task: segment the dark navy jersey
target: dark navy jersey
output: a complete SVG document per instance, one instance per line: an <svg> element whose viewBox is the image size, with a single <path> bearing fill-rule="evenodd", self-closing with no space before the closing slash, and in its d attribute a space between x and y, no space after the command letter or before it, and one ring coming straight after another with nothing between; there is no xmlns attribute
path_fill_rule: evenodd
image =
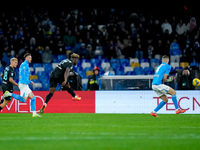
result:
<svg viewBox="0 0 200 150"><path fill-rule="evenodd" d="M67 59L63 60L56 66L52 72L53 75L55 79L62 80L63 82L64 78L64 74L66 70L66 68L69 68L70 70L73 69L73 65L71 60Z"/></svg>
<svg viewBox="0 0 200 150"><path fill-rule="evenodd" d="M14 68L13 68L9 66L8 66L4 69L3 74L2 80L3 78L2 83L2 84L7 86L8 87L13 87L13 85L9 80L9 78L13 78L13 80L15 76L15 72Z"/></svg>

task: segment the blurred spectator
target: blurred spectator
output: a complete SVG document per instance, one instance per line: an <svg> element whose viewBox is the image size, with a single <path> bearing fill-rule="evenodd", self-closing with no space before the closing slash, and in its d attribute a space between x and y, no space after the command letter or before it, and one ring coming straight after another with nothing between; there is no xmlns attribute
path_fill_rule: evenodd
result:
<svg viewBox="0 0 200 150"><path fill-rule="evenodd" d="M52 63L54 61L54 57L52 53L52 51L51 51L49 46L45 46L45 48L41 55L42 57L42 62L45 63Z"/></svg>
<svg viewBox="0 0 200 150"><path fill-rule="evenodd" d="M88 44L86 48L87 52L86 53L86 58L88 59L95 58L94 49L93 51L92 45Z"/></svg>
<svg viewBox="0 0 200 150"><path fill-rule="evenodd" d="M161 39L160 39L155 43L153 56L157 55L156 54L160 55L164 55L163 51L164 53L164 47L163 43Z"/></svg>
<svg viewBox="0 0 200 150"><path fill-rule="evenodd" d="M195 30L196 28L197 30L197 25L196 18L195 17L191 17L190 21L187 23L187 31L190 31L188 32L192 34Z"/></svg>
<svg viewBox="0 0 200 150"><path fill-rule="evenodd" d="M118 57L117 56L117 52L116 54L115 46L111 44L111 45L108 46L104 51L104 56L110 60L110 59Z"/></svg>
<svg viewBox="0 0 200 150"><path fill-rule="evenodd" d="M78 49L78 53L80 56L80 58L86 58L87 52L86 48L86 44L84 43L82 43L80 48Z"/></svg>
<svg viewBox="0 0 200 150"><path fill-rule="evenodd" d="M143 59L144 57L144 50L142 46L142 44L139 44L135 51L135 57L139 59Z"/></svg>
<svg viewBox="0 0 200 150"><path fill-rule="evenodd" d="M174 38L173 42L170 44L170 55L179 55L179 57L182 53L182 52L178 43L177 44L177 39Z"/></svg>
<svg viewBox="0 0 200 150"><path fill-rule="evenodd" d="M3 58L2 56L1 64L5 67L9 65L10 65L10 59L14 57L11 55L11 51L9 49L8 51L4 53Z"/></svg>
<svg viewBox="0 0 200 150"><path fill-rule="evenodd" d="M192 82L193 78L194 78L192 70L190 67L187 67L181 70L177 73L177 78L178 90L191 90L193 89Z"/></svg>
<svg viewBox="0 0 200 150"><path fill-rule="evenodd" d="M93 69L93 75L89 77L88 81L87 86L88 91L100 90L101 89L100 76L100 71L99 67L95 66Z"/></svg>
<svg viewBox="0 0 200 150"><path fill-rule="evenodd" d="M124 54L125 58L129 58L127 59L131 58L135 58L135 53L134 48L132 44L132 41L128 41L128 43L126 47L125 47L123 51L123 56Z"/></svg>
<svg viewBox="0 0 200 150"><path fill-rule="evenodd" d="M182 18L180 19L179 20L179 21L177 25L176 26L176 33L179 35L183 35L186 31L187 33L187 27L185 23L184 23Z"/></svg>
<svg viewBox="0 0 200 150"><path fill-rule="evenodd" d="M169 23L167 18L165 18L163 23L161 25L162 31L164 34L167 29L168 31L168 33L171 34L172 32L172 25Z"/></svg>
<svg viewBox="0 0 200 150"><path fill-rule="evenodd" d="M155 54L154 56L154 46L151 44L150 43L147 49L148 53L148 58L150 63L150 59L154 58Z"/></svg>
<svg viewBox="0 0 200 150"><path fill-rule="evenodd" d="M36 48L30 47L30 52L32 56L32 63L42 63L42 62L41 51L40 53L37 47Z"/></svg>
<svg viewBox="0 0 200 150"><path fill-rule="evenodd" d="M76 43L76 39L74 35L73 35L71 30L69 29L67 32L67 34L66 32L63 38L63 42L65 46L69 46L74 47Z"/></svg>
<svg viewBox="0 0 200 150"><path fill-rule="evenodd" d="M182 55L182 56L180 60L182 62L191 62L192 60L191 51L192 53L192 48L190 48L189 44L185 44L187 45L183 48Z"/></svg>

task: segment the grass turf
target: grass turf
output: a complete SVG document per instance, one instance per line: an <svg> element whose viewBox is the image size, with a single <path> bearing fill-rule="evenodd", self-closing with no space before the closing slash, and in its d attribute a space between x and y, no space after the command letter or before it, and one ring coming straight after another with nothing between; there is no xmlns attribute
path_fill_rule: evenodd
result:
<svg viewBox="0 0 200 150"><path fill-rule="evenodd" d="M135 149L140 150L167 150L171 149L180 150L195 150L200 148L200 114L159 114L159 118L152 117L150 114L116 114L70 113L49 113L43 114L41 118L32 118L31 114L24 114L20 113L14 114L6 114L0 113L0 149L13 150L53 150L57 149L80 150L131 150Z"/></svg>

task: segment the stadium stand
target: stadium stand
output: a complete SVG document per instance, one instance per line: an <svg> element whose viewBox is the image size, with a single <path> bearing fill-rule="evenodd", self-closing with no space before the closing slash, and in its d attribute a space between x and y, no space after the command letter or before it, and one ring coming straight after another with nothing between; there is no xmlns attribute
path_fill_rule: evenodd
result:
<svg viewBox="0 0 200 150"><path fill-rule="evenodd" d="M124 43L122 42L117 43L115 37L121 37L119 41L124 41L122 32L125 28L120 28L122 24L114 24L119 26L116 33L110 30L110 26L111 18L104 19L100 21L97 15L90 16L88 12L87 18L85 25L78 25L77 33L74 29L72 23L73 18L71 18L65 22L72 31L78 44L84 43L87 45L89 42L93 48L94 55L91 57L82 54L82 48L77 51L81 56L77 65L73 67L74 71L81 75L82 79L86 79L89 75L87 67L91 67L98 66L100 69L102 74L109 71L116 75L124 75L153 74L158 66L161 62L161 58L164 53L169 54L170 47L168 46L173 42L169 39L169 45L164 41L163 49L159 49L158 54L155 52L151 59L143 58L144 59L134 58L134 55L128 57L124 55L123 49ZM32 32L32 29L37 31L37 25L39 22L32 24L27 23L26 20L32 21L30 20L34 18L26 18L29 14L25 15L23 30L27 33L21 36L16 36L14 33L19 30L16 24L21 24L18 19L12 26L12 19L11 21L8 12L6 22L3 18L1 22L3 27L1 30L2 37L9 37L7 41L2 41L6 46L16 48L15 55L19 60L19 64L22 60L23 55L19 53L18 45L25 45L29 46L29 41L30 37L36 37L37 44L27 48L27 51L33 52L33 63L29 64L31 76L29 77L33 79L37 76L42 85L44 89L48 89L48 81L51 71L64 59L69 58L69 54L73 52L74 44L55 43L60 40L56 37L63 39L64 34L56 35L56 30L64 31L64 26L55 20L50 21L55 25L52 25L56 28L51 27L49 31L49 35L44 34L45 27L41 26L41 35L36 32ZM172 71L184 68L190 65L199 68L200 45L199 40L191 40L196 38L194 35L198 35L198 30L194 30L193 32L188 32L182 36L176 34L176 30L169 35L170 39L177 37L183 53L180 55L170 55L170 64L172 67ZM51 63L41 63L38 56L43 53L45 45L51 45L54 61ZM131 41L135 44L138 38L136 35L141 36L139 26L135 23L135 31L131 28L127 28L125 32L131 34ZM150 27L156 25L149 22L150 19L145 19L143 24L145 24L144 29L149 29L151 33L156 33L159 35L159 39L165 39L165 35ZM131 14L121 15L118 13L119 17L123 20L126 26L130 25L129 23L133 21L132 18L126 18ZM158 38L150 34L143 32L143 37L149 37L156 43ZM109 56L106 54L108 45L114 45L114 49ZM95 29L91 22L87 21L92 19L97 20ZM3 66L3 62L0 62L0 73L2 72L5 66ZM6 53L2 45L2 51L1 60ZM105 14L104 18L112 15L110 11L105 11L109 14ZM121 50L121 54L113 55L116 50ZM145 47L149 43L142 41L142 47ZM184 53L187 47L190 50L188 54ZM21 44L22 37L25 39L26 43ZM12 32L8 32L7 28L8 24ZM35 13L42 16L42 12L37 12L37 9ZM101 31L102 35L98 35L96 31ZM16 80L19 78L17 70L16 72ZM102 27L106 27L106 32L103 32ZM142 71L136 67L144 68ZM19 18L16 12L15 18ZM155 19L151 19L152 23L154 23ZM115 23L118 21L112 18ZM87 14L84 10L82 14ZM52 17L50 12L48 17ZM197 47L193 45L197 42ZM40 74L40 71L46 72ZM86 11L94 11L89 9ZM139 17L135 21L139 21ZM109 38L106 36L108 32ZM15 37L12 41L11 37ZM78 43L80 38L82 41ZM31 47L35 47L35 49L31 49ZM44 80L40 80L43 76ZM199 29L199 24L197 24L198 29ZM158 45L154 44L155 48ZM42 18L35 20L42 20ZM170 19L169 23L172 23ZM25 29L31 29L30 31ZM109 39L115 39L114 41ZM128 13L124 11L123 13ZM60 18L55 18L59 20ZM185 19L185 24L187 23ZM90 36L91 42L89 39Z"/></svg>

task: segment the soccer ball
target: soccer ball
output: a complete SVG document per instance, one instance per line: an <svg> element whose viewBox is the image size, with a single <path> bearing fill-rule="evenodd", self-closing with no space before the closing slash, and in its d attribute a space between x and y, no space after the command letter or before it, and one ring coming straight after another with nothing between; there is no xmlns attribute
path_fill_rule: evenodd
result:
<svg viewBox="0 0 200 150"><path fill-rule="evenodd" d="M198 78L194 78L192 82L193 86L200 86L200 80Z"/></svg>

